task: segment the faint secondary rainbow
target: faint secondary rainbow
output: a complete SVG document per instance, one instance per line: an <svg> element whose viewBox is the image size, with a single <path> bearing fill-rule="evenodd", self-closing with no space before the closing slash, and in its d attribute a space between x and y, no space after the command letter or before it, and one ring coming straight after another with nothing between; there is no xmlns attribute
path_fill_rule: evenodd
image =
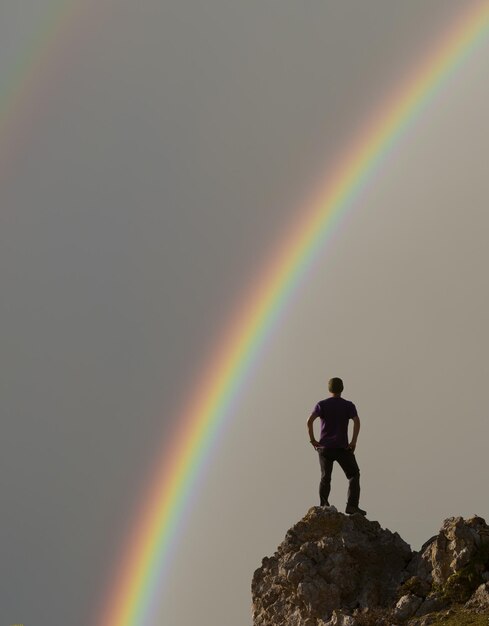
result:
<svg viewBox="0 0 489 626"><path fill-rule="evenodd" d="M180 417L181 427L169 445L165 445L142 499L143 506L138 515L99 621L99 626L148 626L158 603L156 595L178 530L178 525L208 454L238 392L243 385L254 361L301 279L318 254L338 219L357 198L364 185L372 178L395 144L451 73L456 70L486 36L489 28L489 1L471 5L436 42L427 56L400 84L386 100L326 178L314 199L292 227L270 262L243 299L213 358L204 365L204 375Z"/></svg>
<svg viewBox="0 0 489 626"><path fill-rule="evenodd" d="M0 85L0 180L4 179L8 167L12 170L16 155L21 153L29 135L29 131L35 124L44 109L50 101L53 93L52 88L61 69L68 66L71 52L76 51L76 42L82 42L86 28L101 18L101 8L108 0L100 0L96 3L92 0L51 0L40 16L38 25L20 48L8 71L4 72Z"/></svg>

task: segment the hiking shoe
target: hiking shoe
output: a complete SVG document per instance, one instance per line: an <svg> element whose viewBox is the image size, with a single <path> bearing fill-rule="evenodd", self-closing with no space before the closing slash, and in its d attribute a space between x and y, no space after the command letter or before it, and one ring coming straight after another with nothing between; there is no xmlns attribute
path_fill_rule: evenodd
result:
<svg viewBox="0 0 489 626"><path fill-rule="evenodd" d="M351 515L357 513L366 516L366 511L362 509L357 506L351 505L347 505L345 510L346 514Z"/></svg>

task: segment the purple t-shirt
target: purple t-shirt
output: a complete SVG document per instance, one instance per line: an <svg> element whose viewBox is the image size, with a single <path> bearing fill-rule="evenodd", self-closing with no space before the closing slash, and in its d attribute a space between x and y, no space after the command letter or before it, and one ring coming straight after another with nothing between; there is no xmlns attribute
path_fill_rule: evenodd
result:
<svg viewBox="0 0 489 626"><path fill-rule="evenodd" d="M348 439L348 421L358 415L355 405L351 402L340 397L331 396L330 398L320 401L315 407L312 414L321 418L321 427L320 444L325 448L347 448L349 444Z"/></svg>

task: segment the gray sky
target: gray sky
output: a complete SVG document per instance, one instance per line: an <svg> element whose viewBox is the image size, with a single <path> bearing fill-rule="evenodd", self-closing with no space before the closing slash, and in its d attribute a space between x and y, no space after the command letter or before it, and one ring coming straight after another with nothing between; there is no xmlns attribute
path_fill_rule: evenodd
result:
<svg viewBox="0 0 489 626"><path fill-rule="evenodd" d="M208 0L204 2L173 0L112 0L90 9L89 22L72 30L68 45L54 51L63 62L14 119L8 142L0 135L2 226L0 230L1 384L0 492L2 497L0 622L5 624L86 626L105 597L152 464L168 438L185 399L203 371L234 306L263 267L288 223L304 210L304 197L408 68L420 62L445 24L468 3L461 0L306 0ZM318 501L319 464L306 435L305 421L315 403L327 395L326 382L331 375L344 377L345 396L356 403L362 422L357 455L362 472L362 504L381 525L397 531L416 548L438 530L444 517L476 513L489 518L485 457L489 429L485 415L487 367L487 162L489 91L487 42L451 80L400 144L328 244L294 300L227 423L186 520L170 576L161 588L160 625L249 626L251 576L263 556L273 553L285 531ZM2 87L50 4L47 0L4 2L0 9L0 67ZM347 481L336 468L331 502L343 510Z"/></svg>

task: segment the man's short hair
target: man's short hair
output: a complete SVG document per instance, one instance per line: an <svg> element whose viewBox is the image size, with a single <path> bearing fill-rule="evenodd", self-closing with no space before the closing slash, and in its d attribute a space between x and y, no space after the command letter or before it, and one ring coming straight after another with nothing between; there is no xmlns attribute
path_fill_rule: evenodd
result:
<svg viewBox="0 0 489 626"><path fill-rule="evenodd" d="M342 379L338 378L339 377L335 377L330 379L328 383L328 387L330 392L335 394L340 393L343 391L344 387Z"/></svg>

